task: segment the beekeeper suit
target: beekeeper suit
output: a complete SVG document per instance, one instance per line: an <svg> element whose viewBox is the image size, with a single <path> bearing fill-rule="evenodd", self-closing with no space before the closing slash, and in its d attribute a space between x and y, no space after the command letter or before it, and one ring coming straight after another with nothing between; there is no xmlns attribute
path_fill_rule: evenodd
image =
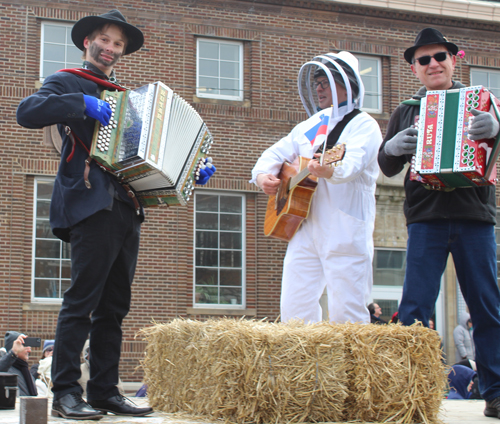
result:
<svg viewBox="0 0 500 424"><path fill-rule="evenodd" d="M284 262L281 301L281 318L284 322L295 318L310 322L319 322L322 317L319 301L326 285L328 297L329 320L333 322L370 322L370 316L366 306L370 299L372 284L373 234L375 215L375 190L378 173L377 156L382 139L380 129L376 121L366 113L361 112L348 121L337 142L346 144L346 154L340 166L332 167L315 160L310 162L308 167L313 175L319 177L317 188L312 200L309 215L289 243ZM302 66L298 78L299 95L310 118L295 127L288 135L266 150L257 162L252 172L252 181L269 194L276 193L278 181L277 177L284 161L292 162L298 155L311 159L318 150L323 151L327 136L344 116L362 107L364 89L358 69L358 61L352 54L343 51L337 54L330 53L317 57Z"/></svg>

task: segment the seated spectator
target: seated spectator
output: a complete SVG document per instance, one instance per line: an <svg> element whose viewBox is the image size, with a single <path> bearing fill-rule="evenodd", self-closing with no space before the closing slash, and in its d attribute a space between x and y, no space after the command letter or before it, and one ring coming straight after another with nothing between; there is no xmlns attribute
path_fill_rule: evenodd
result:
<svg viewBox="0 0 500 424"><path fill-rule="evenodd" d="M45 340L43 347L42 355L40 361L50 356L52 356L53 352L54 340ZM35 380L39 378L40 376L38 371L39 365L39 363L34 363L30 369L30 372Z"/></svg>
<svg viewBox="0 0 500 424"><path fill-rule="evenodd" d="M479 392L477 373L473 369L463 365L455 364L450 369L448 376L450 391L447 399L482 399L482 398Z"/></svg>
<svg viewBox="0 0 500 424"><path fill-rule="evenodd" d="M374 324L386 324L388 323L380 318L382 314L382 310L380 306L376 303L370 303L367 307L369 311L370 315L371 323Z"/></svg>
<svg viewBox="0 0 500 424"><path fill-rule="evenodd" d="M18 396L37 396L37 391L34 379L30 373L28 363L29 355L31 351L31 347L24 347L24 341L25 335L19 333L14 331L8 331L5 335L4 346L7 352L4 356L0 358L0 372L6 372L18 375Z"/></svg>
<svg viewBox="0 0 500 424"><path fill-rule="evenodd" d="M474 348L472 339L471 334L472 323L469 314L465 312L461 312L459 320L459 325L456 326L453 332L456 350L456 358L455 362L458 362L462 360L469 359L474 360Z"/></svg>
<svg viewBox="0 0 500 424"><path fill-rule="evenodd" d="M51 371L53 350L54 344L54 340L45 340L43 347L42 356L39 362L35 364L31 367L30 371L35 381L39 395L44 396L48 396L50 392L51 384Z"/></svg>

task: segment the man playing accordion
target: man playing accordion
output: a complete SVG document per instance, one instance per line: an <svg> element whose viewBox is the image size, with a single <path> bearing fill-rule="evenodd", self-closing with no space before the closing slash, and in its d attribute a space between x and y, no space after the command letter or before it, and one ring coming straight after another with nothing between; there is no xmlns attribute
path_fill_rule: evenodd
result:
<svg viewBox="0 0 500 424"><path fill-rule="evenodd" d="M459 284L474 324L474 338L481 396L487 401L484 415L500 418L500 295L497 283L497 250L495 238L496 210L495 185L439 190L431 190L419 181L411 181L409 169L405 178L405 198L404 209L408 229L407 264L402 298L399 308L399 319L406 325L412 325L417 319L427 326L434 310L440 287L441 277L444 271L449 253L453 256ZM413 96L415 104L402 104L392 113L385 138L379 152L378 159L382 172L390 177L399 173L415 152L417 143L417 130L412 127L420 111L419 100L432 90L446 90L464 87L460 82L452 80L458 47L449 41L436 29L426 28L417 35L414 45L405 51L404 56L416 76L424 86ZM493 138L498 134L499 125L490 113L473 110L474 119L469 131L469 139L478 140ZM456 132L456 128L444 128L444 132L449 131Z"/></svg>
<svg viewBox="0 0 500 424"><path fill-rule="evenodd" d="M17 111L18 124L28 128L41 128L56 123L63 140L60 164L51 200L50 219L52 230L57 237L71 244L72 273L71 286L65 293L57 324L52 369L53 394L52 415L73 419L100 419L103 413L110 412L120 415L143 416L153 412L151 407L139 408L120 394L117 387L122 334L121 325L130 308L131 290L138 254L141 224L144 219L143 210L116 179L104 171L93 161L87 160L96 120L107 125L112 111L107 103L99 99L102 90L124 89L117 85L113 67L123 55L131 54L142 47L144 39L141 31L127 22L117 9L98 16L89 16L77 21L72 30L72 40L79 49L83 50L84 66L79 75L67 72L58 72L46 78L41 89L21 102ZM82 389L77 381L80 376L80 353L89 334L92 355L90 361L90 378L87 388L87 403L81 398Z"/></svg>

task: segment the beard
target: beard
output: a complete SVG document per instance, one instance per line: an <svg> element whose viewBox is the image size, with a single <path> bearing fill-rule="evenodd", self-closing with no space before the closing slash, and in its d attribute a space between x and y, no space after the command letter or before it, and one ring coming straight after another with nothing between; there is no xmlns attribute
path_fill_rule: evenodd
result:
<svg viewBox="0 0 500 424"><path fill-rule="evenodd" d="M115 54L105 53L113 58L110 62L106 60L101 57L101 53L104 51L94 40L89 47L89 54L92 59L96 62L108 67L110 66L114 66L118 61L122 55L121 53L113 53Z"/></svg>

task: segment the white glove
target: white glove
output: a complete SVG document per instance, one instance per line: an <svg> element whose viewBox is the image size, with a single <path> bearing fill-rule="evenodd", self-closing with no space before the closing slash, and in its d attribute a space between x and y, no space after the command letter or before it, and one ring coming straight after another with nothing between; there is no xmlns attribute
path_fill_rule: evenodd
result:
<svg viewBox="0 0 500 424"><path fill-rule="evenodd" d="M472 124L469 130L469 140L477 140L493 138L498 134L499 128L499 124L497 120L488 112L480 111L476 109L472 109L471 113L474 117Z"/></svg>
<svg viewBox="0 0 500 424"><path fill-rule="evenodd" d="M386 154L392 156L401 156L415 153L416 149L417 141L417 137L418 131L414 128L410 127L403 130L398 133L392 138L385 143L384 149Z"/></svg>

